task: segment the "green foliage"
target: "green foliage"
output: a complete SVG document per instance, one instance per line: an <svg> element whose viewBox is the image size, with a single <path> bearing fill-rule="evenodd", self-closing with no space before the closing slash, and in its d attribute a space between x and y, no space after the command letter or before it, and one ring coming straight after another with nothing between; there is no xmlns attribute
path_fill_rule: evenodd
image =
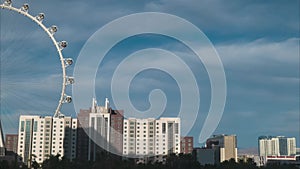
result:
<svg viewBox="0 0 300 169"><path fill-rule="evenodd" d="M122 159L122 157L103 152L97 155L98 159L94 162L84 160L84 161L76 159L71 161L63 157L61 159L60 155L51 155L48 159L43 162L41 166L35 162L32 163L32 167L35 169L98 169L159 169L300 169L295 166L291 165L284 165L274 164L263 167L257 167L253 160L249 159L245 162L241 160L237 163L232 159L228 161L225 161L218 165L201 165L194 159L192 155L179 154L179 155L172 154L166 157L165 158L165 162L155 162L152 160L148 160L148 162L144 164L137 164L134 159ZM21 167L17 163L13 162L10 164L4 160L0 162L0 169L16 169ZM23 165L22 169L27 169L27 167Z"/></svg>

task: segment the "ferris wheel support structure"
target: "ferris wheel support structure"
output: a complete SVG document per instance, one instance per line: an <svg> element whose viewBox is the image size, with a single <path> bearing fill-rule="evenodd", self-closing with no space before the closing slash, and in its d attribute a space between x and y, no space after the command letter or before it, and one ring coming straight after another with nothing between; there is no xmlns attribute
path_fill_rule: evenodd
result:
<svg viewBox="0 0 300 169"><path fill-rule="evenodd" d="M0 8L2 9L6 9L17 12L21 14L30 19L42 28L44 33L45 31L52 41L56 49L59 56L62 68L62 72L63 80L61 93L59 101L56 109L54 113L54 117L59 117L64 115L60 112L63 103L69 103L72 101L72 97L65 94L66 86L74 83L74 78L66 75L66 67L72 65L73 61L71 58L64 58L62 52L62 51L66 46L67 48L67 42L65 41L59 41L61 42L56 41L55 37L54 36L55 32L57 32L57 27L54 25L48 28L42 23L45 16L43 13L39 13L37 16L33 16L28 12L29 8L29 4L25 4L20 8L16 8L12 6L12 1L10 0L5 0L3 4L0 4Z"/></svg>

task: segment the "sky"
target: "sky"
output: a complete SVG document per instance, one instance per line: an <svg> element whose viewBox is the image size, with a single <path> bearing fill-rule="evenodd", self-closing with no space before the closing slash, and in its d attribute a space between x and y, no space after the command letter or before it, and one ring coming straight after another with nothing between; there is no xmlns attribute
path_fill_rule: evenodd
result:
<svg viewBox="0 0 300 169"><path fill-rule="evenodd" d="M215 131L211 134L237 134L238 148L246 148L257 147L257 138L262 135L276 135L292 137L296 137L298 148L300 144L299 79L299 27L300 23L299 0L282 1L276 0L258 1L241 1L233 0L224 2L215 0L188 0L184 1L176 0L168 1L164 0L142 1L125 0L121 1L111 0L84 1L34 0L28 1L14 0L12 6L20 6L24 3L30 3L29 13L35 15L41 12L45 14L44 26L56 25L59 29L55 36L58 41L66 40L69 46L63 50L64 57L72 57L76 63L77 56L84 57L88 60L90 56L82 56L81 51L89 38L98 30L115 19L132 14L144 12L157 12L171 14L184 19L193 24L204 33L214 47L223 65L226 78L227 95L223 115ZM18 126L18 118L20 114L29 114L52 115L57 105L61 88L61 66L53 44L41 28L27 18L17 13L1 9L1 35L1 120L4 133L16 133ZM208 113L211 102L211 89L210 79L203 63L188 47L172 37L154 34L142 34L127 38L116 44L105 56L98 68L95 80L95 95L100 105L104 104L105 97L110 98L112 108L123 109L114 104L111 88L114 72L125 58L141 50L157 48L169 51L178 56L186 63L194 75L199 89L200 97L198 112L192 127L187 134L195 137L195 146L203 146L198 141L198 137ZM150 92L155 89L159 89L164 92L167 102L160 116L178 116L181 101L180 84L176 83L175 76L170 75L166 72L156 69L148 69L140 72L132 79L129 89L129 98L134 107L141 112L155 106L159 100L154 98L153 105L148 100ZM146 60L152 64L159 63L169 69L176 71L178 76L184 77L185 73L182 67L175 67L172 61L162 56L158 60ZM73 104L63 105L62 112L66 115L77 116ZM136 29L138 25L127 25L115 29L123 31ZM74 65L67 68L67 73L71 76L74 70ZM188 37L192 35L179 29L180 33ZM132 63L127 70L143 63ZM195 105L184 102L193 111ZM67 93L72 95L72 88L68 85ZM128 83L120 78L118 84L124 84ZM187 120L181 126L190 125ZM123 85L116 86L122 91ZM103 42L110 41L108 36ZM162 27L169 23L160 23ZM126 77L124 72L119 77ZM81 109L89 109L88 106Z"/></svg>

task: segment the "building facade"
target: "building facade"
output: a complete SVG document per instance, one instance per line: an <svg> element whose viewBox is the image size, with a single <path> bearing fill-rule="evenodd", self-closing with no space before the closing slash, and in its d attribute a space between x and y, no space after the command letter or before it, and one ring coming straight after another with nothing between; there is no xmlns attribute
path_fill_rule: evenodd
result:
<svg viewBox="0 0 300 169"><path fill-rule="evenodd" d="M237 140L235 135L227 135L221 134L223 135L215 135L207 140L206 143L206 147L194 149L194 156L196 157L197 161L201 163L202 165L211 164L217 165L225 161L226 160L230 161L228 160L234 159L237 163Z"/></svg>
<svg viewBox="0 0 300 169"><path fill-rule="evenodd" d="M51 155L55 155L59 154L69 159L74 159L76 154L76 141L77 119L73 119L70 117L66 117L62 116L55 118L49 116L43 117L39 116L21 115L19 122L18 148L18 154L21 158L24 163L30 165L32 161L37 161L35 162L41 163Z"/></svg>
<svg viewBox="0 0 300 169"><path fill-rule="evenodd" d="M108 99L106 97L104 106L98 106L96 99L93 99L92 106L90 110L88 123L89 129L88 133L89 137L88 154L88 160L96 161L96 154L102 151L108 152L119 155L122 155L123 145L123 110L114 110L110 107Z"/></svg>
<svg viewBox="0 0 300 169"><path fill-rule="evenodd" d="M189 136L185 136L187 137L182 137L181 140L181 153L186 154L192 154L193 150L193 137Z"/></svg>
<svg viewBox="0 0 300 169"><path fill-rule="evenodd" d="M156 155L165 155L173 153L179 154L181 149L180 140L180 118L161 118L157 120L151 118L145 119L140 119L130 118L124 120L123 146L123 155L128 156L137 156L139 157Z"/></svg>
<svg viewBox="0 0 300 169"><path fill-rule="evenodd" d="M110 109L111 119L110 126L111 126L110 139L110 146L111 144L110 151L113 153L118 155L122 155L123 147L123 130L124 114L123 110L114 110Z"/></svg>
<svg viewBox="0 0 300 169"><path fill-rule="evenodd" d="M217 160L218 161L219 161L219 157L218 157L216 152L215 149L201 148L196 148L193 150L193 154L198 162L202 165L215 165Z"/></svg>
<svg viewBox="0 0 300 169"><path fill-rule="evenodd" d="M258 138L259 148L259 155L263 157L272 156L291 156L296 155L296 139L293 137L290 138L282 136L262 136Z"/></svg>
<svg viewBox="0 0 300 169"><path fill-rule="evenodd" d="M77 119L74 119L70 117L54 117L53 120L52 132L51 153L52 154L54 155L59 154L63 157L65 157L72 160L76 158L77 130Z"/></svg>
<svg viewBox="0 0 300 169"><path fill-rule="evenodd" d="M227 135L221 134L223 135L215 135L211 138L207 139L206 144L207 148L211 149L215 149L217 154L219 157L219 161L217 161L217 163L220 162L224 162L222 161L233 159L237 162L237 140L235 135Z"/></svg>
<svg viewBox="0 0 300 169"><path fill-rule="evenodd" d="M8 152L12 152L16 154L17 154L18 144L18 134L6 134L5 139L5 143L6 151Z"/></svg>
<svg viewBox="0 0 300 169"><path fill-rule="evenodd" d="M81 109L77 116L78 121L77 136L77 151L76 149L77 154L76 157L81 160L88 160L89 141L89 135L88 137L89 127L89 115L91 111L90 109L85 110Z"/></svg>

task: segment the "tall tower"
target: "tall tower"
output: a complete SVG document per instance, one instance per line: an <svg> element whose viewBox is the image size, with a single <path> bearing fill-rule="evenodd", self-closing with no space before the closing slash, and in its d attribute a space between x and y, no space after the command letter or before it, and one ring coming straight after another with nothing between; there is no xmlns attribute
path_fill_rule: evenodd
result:
<svg viewBox="0 0 300 169"><path fill-rule="evenodd" d="M4 140L2 128L1 121L1 117L0 119L0 156L5 156L5 149Z"/></svg>

